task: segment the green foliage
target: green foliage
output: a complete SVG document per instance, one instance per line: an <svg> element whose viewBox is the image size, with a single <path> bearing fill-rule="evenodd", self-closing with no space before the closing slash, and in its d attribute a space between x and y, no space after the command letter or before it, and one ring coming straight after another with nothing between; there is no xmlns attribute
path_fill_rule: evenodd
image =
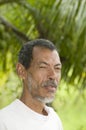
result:
<svg viewBox="0 0 86 130"><path fill-rule="evenodd" d="M53 0L49 1L50 0L42 1L44 0L30 1L27 0L23 1L12 1L8 0L8 2L0 2L1 8L0 7L1 16L3 16L3 18L7 20L4 24L2 19L0 19L1 22L0 27L1 38L0 39L0 45L2 49L2 45L5 48L2 50L1 48L1 57L3 53L4 55L7 54L3 52L11 51L13 54L12 49L16 55L16 49L14 51L15 46L19 51L20 45L19 47L19 43L23 43L28 40L36 38L45 38L50 40L54 42L56 45L60 54L62 61L63 65L62 74L62 78L67 82L71 84L75 85L75 78L77 78L77 86L81 81L83 85L85 88L86 76L86 57L85 53L86 43L86 15L85 16L86 8L86 1L84 0L83 1L79 0L78 1L72 0L64 0L66 1L62 0L57 1ZM4 63L3 66L5 65L6 56L5 55L2 62ZM6 22L10 23L12 24L8 26ZM25 35L27 36L27 40L25 39ZM23 33L21 36L19 32ZM71 70L71 74L69 76L69 74ZM13 56L12 59L14 58Z"/></svg>
<svg viewBox="0 0 86 130"><path fill-rule="evenodd" d="M0 76L0 80L1 78L0 83L0 108L2 108L9 104L10 103L16 98L19 98L21 94L22 91L21 82L17 76L16 75L16 74L11 71L8 73L4 73L6 74L2 73Z"/></svg>
<svg viewBox="0 0 86 130"><path fill-rule="evenodd" d="M67 88L68 90L67 84L63 81L62 80L58 90L56 94L56 97L52 105L53 105L54 108L58 114L59 114L63 124L64 130L85 130L86 128L86 124L85 126L86 122L85 118L86 108L86 90L84 91L79 90L81 89L77 89L70 85L69 84L70 89L68 91Z"/></svg>

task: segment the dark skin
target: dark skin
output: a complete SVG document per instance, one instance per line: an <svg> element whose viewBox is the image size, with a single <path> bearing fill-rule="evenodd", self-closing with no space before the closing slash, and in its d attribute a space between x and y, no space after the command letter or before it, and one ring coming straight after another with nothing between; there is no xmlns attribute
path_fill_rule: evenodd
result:
<svg viewBox="0 0 86 130"><path fill-rule="evenodd" d="M33 59L32 59L30 67L26 70L23 65L22 66L19 62L17 65L17 70L18 74L23 81L23 92L20 100L30 108L34 111L41 114L46 115L47 115L47 113L44 109L44 107L46 103L44 101L43 103L43 99L48 99L50 100L54 98L57 88L49 84L44 87L45 82L50 81L48 82L54 81L57 87L60 81L61 75L61 64L59 56L56 50L51 51L51 50L45 48L35 47L34 46L33 53ZM42 97L42 101L41 100Z"/></svg>

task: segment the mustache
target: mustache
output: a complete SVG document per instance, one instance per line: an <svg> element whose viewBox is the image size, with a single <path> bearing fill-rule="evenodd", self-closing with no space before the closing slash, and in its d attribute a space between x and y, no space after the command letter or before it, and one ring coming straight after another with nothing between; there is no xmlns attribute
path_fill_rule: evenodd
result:
<svg viewBox="0 0 86 130"><path fill-rule="evenodd" d="M58 85L55 81L51 80L47 80L49 81L45 81L42 85L42 87L52 86L53 87L57 88L57 84Z"/></svg>

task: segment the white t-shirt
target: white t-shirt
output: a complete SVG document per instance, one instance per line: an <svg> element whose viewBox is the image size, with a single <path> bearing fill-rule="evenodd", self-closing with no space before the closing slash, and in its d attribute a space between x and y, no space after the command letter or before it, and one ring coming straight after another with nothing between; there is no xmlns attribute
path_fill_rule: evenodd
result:
<svg viewBox="0 0 86 130"><path fill-rule="evenodd" d="M6 107L1 110L0 111L0 130L63 130L62 127L61 121L60 120L58 116L52 108L50 107L45 106L45 108L48 113L48 115L47 116L40 114L39 114L26 106L25 104L18 99L15 100L15 101Z"/></svg>

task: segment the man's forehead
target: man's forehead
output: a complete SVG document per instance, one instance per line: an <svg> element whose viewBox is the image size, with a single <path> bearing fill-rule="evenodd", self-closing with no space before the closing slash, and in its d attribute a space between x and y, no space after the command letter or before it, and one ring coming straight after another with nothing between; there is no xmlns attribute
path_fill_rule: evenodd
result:
<svg viewBox="0 0 86 130"><path fill-rule="evenodd" d="M44 47L39 46L35 46L33 49L33 57L35 55L36 56L39 52L39 54L41 53L48 52L46 53L50 52L48 53L52 52L51 53L54 51L59 55L56 49L51 49Z"/></svg>
<svg viewBox="0 0 86 130"><path fill-rule="evenodd" d="M35 47L33 53L33 60L36 60L36 62L43 62L41 61L46 62L51 62L60 63L60 58L58 52L56 50L52 50L45 48L43 48Z"/></svg>

